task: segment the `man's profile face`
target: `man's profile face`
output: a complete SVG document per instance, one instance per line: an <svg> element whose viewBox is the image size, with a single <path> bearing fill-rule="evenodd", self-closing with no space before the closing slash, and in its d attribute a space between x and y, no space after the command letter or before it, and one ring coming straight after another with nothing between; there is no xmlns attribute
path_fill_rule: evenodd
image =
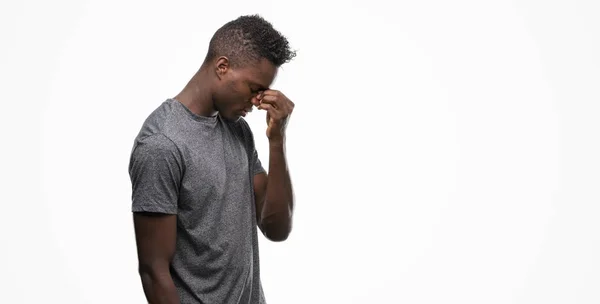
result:
<svg viewBox="0 0 600 304"><path fill-rule="evenodd" d="M220 97L215 100L215 105L221 116L226 119L232 121L236 121L241 117L245 116L253 108L252 100L256 98L271 85L277 73L277 69L272 63L265 59L259 61L234 68L228 66L223 74L222 79L224 85L220 87L222 91L217 95Z"/></svg>

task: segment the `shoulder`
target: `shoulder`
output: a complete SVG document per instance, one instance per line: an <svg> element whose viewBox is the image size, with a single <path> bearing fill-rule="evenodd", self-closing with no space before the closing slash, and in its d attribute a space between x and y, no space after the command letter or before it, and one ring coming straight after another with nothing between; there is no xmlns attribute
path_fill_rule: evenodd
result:
<svg viewBox="0 0 600 304"><path fill-rule="evenodd" d="M182 155L175 143L162 133L157 133L136 140L129 159L129 172L130 176L138 178L145 175L163 174L164 173L183 172L185 169L185 163Z"/></svg>
<svg viewBox="0 0 600 304"><path fill-rule="evenodd" d="M248 145L253 146L254 144L254 138L253 133L248 123L244 118L240 118L236 123L245 141Z"/></svg>
<svg viewBox="0 0 600 304"><path fill-rule="evenodd" d="M251 132L250 126L249 125L246 120L242 117L240 117L240 118L236 123L240 128L246 132Z"/></svg>
<svg viewBox="0 0 600 304"><path fill-rule="evenodd" d="M149 114L145 119L135 139L135 145L141 144L143 143L149 145L157 145L168 146L168 142L173 138L169 134L171 133L172 125L177 124L175 109L175 104L170 98L164 101Z"/></svg>
<svg viewBox="0 0 600 304"><path fill-rule="evenodd" d="M144 120L138 133L136 139L144 138L157 133L164 133L167 128L170 120L172 120L174 109L174 105L172 101L166 100L152 110Z"/></svg>
<svg viewBox="0 0 600 304"><path fill-rule="evenodd" d="M155 133L136 139L131 155L132 159L144 160L155 159L164 159L179 160L181 155L178 147L169 137L162 133Z"/></svg>
<svg viewBox="0 0 600 304"><path fill-rule="evenodd" d="M136 140L136 145L141 146L148 147L157 150L175 150L177 149L176 145L173 140L171 140L168 136L163 133L155 133L147 136L141 137Z"/></svg>

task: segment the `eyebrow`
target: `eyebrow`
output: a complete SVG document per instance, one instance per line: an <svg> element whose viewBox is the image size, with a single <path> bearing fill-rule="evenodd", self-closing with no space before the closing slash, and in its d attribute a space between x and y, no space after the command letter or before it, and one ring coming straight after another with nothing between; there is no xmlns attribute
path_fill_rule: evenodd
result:
<svg viewBox="0 0 600 304"><path fill-rule="evenodd" d="M261 91L268 90L269 88L257 83L253 82L251 82L251 85L258 87L258 90Z"/></svg>

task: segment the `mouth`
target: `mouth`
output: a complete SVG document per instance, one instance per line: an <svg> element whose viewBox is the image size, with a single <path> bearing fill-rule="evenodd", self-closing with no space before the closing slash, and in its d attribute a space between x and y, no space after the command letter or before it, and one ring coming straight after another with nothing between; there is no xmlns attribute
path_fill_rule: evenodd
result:
<svg viewBox="0 0 600 304"><path fill-rule="evenodd" d="M241 115L244 117L253 110L251 108L249 109L245 109L241 110Z"/></svg>
<svg viewBox="0 0 600 304"><path fill-rule="evenodd" d="M253 108L252 106L245 108L240 111L244 114L242 115L245 116L249 113L252 112Z"/></svg>

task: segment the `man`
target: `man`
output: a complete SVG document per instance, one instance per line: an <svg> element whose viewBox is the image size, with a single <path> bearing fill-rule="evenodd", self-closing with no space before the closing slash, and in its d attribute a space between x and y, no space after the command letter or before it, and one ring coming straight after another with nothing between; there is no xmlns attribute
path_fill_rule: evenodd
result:
<svg viewBox="0 0 600 304"><path fill-rule="evenodd" d="M132 208L141 280L147 300L152 304L175 303L190 304L265 303L260 280L257 228L271 241L284 241L292 230L293 194L285 156L286 126L294 105L283 93L269 88L279 67L294 57L286 38L260 16L242 16L228 23L216 31L210 42L208 53L200 69L178 95L165 101L147 118L134 142L129 168L132 185ZM253 134L243 117L252 110L253 106L265 111L267 116L266 134L269 141L268 176L263 168L254 145Z"/></svg>

